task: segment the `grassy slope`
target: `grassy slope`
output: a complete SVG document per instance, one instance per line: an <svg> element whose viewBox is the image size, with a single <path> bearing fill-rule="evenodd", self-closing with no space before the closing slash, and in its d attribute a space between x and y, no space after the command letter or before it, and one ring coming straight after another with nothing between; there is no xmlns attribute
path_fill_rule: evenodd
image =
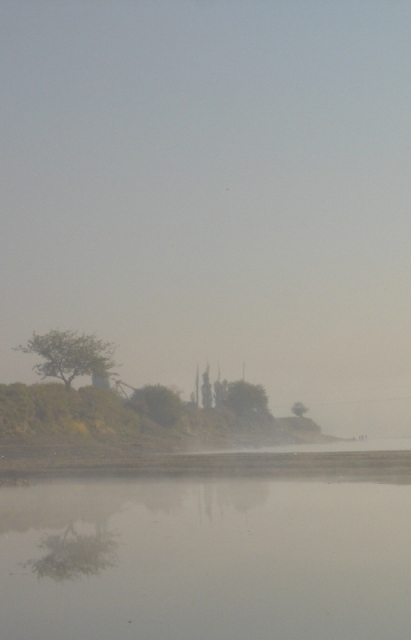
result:
<svg viewBox="0 0 411 640"><path fill-rule="evenodd" d="M311 419L294 417L275 419L268 415L238 417L228 410L218 411L212 410L206 411L192 407L184 407L177 423L172 426L163 427L135 411L113 392L89 387L67 393L61 384L41 384L29 386L18 383L13 385L0 385L0 445L14 445L43 448L70 445L90 451L94 447L103 451L111 450L141 452L191 451L265 447L283 444L328 441L331 437L323 436L320 428Z"/></svg>

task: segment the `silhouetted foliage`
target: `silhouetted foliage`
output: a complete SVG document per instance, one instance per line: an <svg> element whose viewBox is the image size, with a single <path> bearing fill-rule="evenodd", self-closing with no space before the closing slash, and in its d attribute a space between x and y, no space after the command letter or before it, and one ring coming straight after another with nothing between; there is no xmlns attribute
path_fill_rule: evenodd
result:
<svg viewBox="0 0 411 640"><path fill-rule="evenodd" d="M130 401L132 407L139 413L148 417L158 424L165 427L174 425L180 417L183 409L183 404L178 393L167 387L159 385L146 385L145 387L135 390Z"/></svg>
<svg viewBox="0 0 411 640"><path fill-rule="evenodd" d="M123 399L117 392L90 386L74 389L67 393L63 384L57 382L27 386L23 384L0 385L0 439L45 444L44 436L53 436L58 443L60 438L77 446L81 437L93 438L100 443L122 443L118 453L127 453L125 443L151 451L160 450L183 450L201 448L224 448L232 446L255 446L257 442L264 443L268 446L279 443L288 437L297 438L299 433L321 434L321 428L310 419L298 417L283 418L275 420L268 410L268 400L264 387L240 380L235 382L217 382L214 387L216 408L211 410L200 409L195 402L183 403L178 392L160 385L147 385L135 391L130 401Z"/></svg>
<svg viewBox="0 0 411 640"><path fill-rule="evenodd" d="M307 413L309 409L301 402L296 402L292 407L291 409L292 413L298 417L302 417L305 413Z"/></svg>
<svg viewBox="0 0 411 640"><path fill-rule="evenodd" d="M225 405L227 399L228 393L228 383L225 379L222 383L219 379L218 381L214 382L214 398L215 408L218 410L222 409Z"/></svg>
<svg viewBox="0 0 411 640"><path fill-rule="evenodd" d="M113 344L99 340L93 335L80 334L75 331L67 331L53 330L46 334L41 336L34 332L32 338L28 340L27 345L20 345L15 349L24 353L39 355L45 362L37 364L32 368L43 378L52 377L61 379L65 383L66 389L70 389L72 381L79 376L87 375L99 377L104 377L116 364L113 358L115 348Z"/></svg>
<svg viewBox="0 0 411 640"><path fill-rule="evenodd" d="M208 365L202 376L203 380L203 383L201 387L202 398L202 402L203 408L207 410L212 408L213 402L212 386L210 380L209 371L209 367Z"/></svg>
<svg viewBox="0 0 411 640"><path fill-rule="evenodd" d="M234 412L237 416L264 415L268 415L268 398L263 385L254 385L242 380L228 383L227 396L225 402L225 406Z"/></svg>

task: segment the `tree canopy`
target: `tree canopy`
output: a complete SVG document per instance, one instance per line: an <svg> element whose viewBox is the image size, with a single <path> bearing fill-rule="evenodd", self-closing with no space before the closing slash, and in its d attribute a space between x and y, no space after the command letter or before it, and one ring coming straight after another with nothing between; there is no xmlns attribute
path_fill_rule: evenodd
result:
<svg viewBox="0 0 411 640"><path fill-rule="evenodd" d="M268 414L268 398L265 390L262 385L254 385L242 380L238 381L229 383L227 393L225 400L225 406L233 411L238 416L254 414Z"/></svg>
<svg viewBox="0 0 411 640"><path fill-rule="evenodd" d="M140 415L145 415L158 424L166 427L175 424L181 415L183 404L178 393L165 386L159 385L146 385L145 387L135 390L131 399L131 405Z"/></svg>
<svg viewBox="0 0 411 640"><path fill-rule="evenodd" d="M307 413L309 409L301 402L295 402L291 409L292 413L298 417L303 417L305 413Z"/></svg>
<svg viewBox="0 0 411 640"><path fill-rule="evenodd" d="M35 332L25 345L19 345L16 350L29 354L39 355L44 361L35 365L33 368L42 378L53 377L60 379L64 382L66 389L70 389L72 381L79 376L88 375L99 377L106 377L111 369L116 366L113 356L116 348L112 343L99 340L94 334L88 335L69 330L65 331L57 330L52 330L46 334L40 336Z"/></svg>

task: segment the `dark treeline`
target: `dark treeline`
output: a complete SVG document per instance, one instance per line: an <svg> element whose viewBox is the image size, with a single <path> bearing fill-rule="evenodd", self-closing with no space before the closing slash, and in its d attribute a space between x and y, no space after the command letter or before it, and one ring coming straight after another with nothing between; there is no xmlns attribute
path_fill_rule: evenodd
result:
<svg viewBox="0 0 411 640"><path fill-rule="evenodd" d="M54 437L66 439L82 439L106 441L112 439L130 442L145 449L187 449L199 447L259 446L296 441L304 433L319 433L319 428L310 420L303 418L289 418L287 423L282 420L275 420L268 410L268 401L264 388L241 380L233 383L221 383L222 389L214 385L213 408L198 407L194 402L184 403L179 394L170 388L159 385L147 385L134 391L130 397L124 399L114 389L89 386L67 392L65 385L58 383L41 383L28 386L21 383L0 386L0 440L5 441L10 440L30 441Z"/></svg>
<svg viewBox="0 0 411 640"><path fill-rule="evenodd" d="M34 332L26 344L16 347L17 351L38 356L41 360L32 368L42 379L55 378L61 382L27 386L23 384L0 385L0 438L30 438L34 436L83 437L105 440L111 438L131 440L140 447L180 448L201 446L220 447L236 445L260 446L295 440L295 432L311 433L321 431L313 422L302 417L308 409L300 402L296 403L292 410L296 417L276 421L268 409L268 398L264 387L241 380L230 382L217 380L212 384L208 364L202 376L200 401L200 382L197 368L196 389L188 403L183 402L179 394L170 388L159 385L147 385L137 390L119 381L117 374L111 370L117 365L114 359L115 345L99 340L94 334L88 335L75 331L54 329L43 335ZM75 390L71 384L79 376L92 376L93 385ZM121 397L124 386L133 391L131 396ZM117 379L116 388L111 388L111 381Z"/></svg>

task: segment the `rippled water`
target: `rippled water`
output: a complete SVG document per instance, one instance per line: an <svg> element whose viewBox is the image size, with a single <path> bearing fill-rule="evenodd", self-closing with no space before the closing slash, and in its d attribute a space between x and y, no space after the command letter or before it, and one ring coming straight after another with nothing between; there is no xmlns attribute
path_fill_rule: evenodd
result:
<svg viewBox="0 0 411 640"><path fill-rule="evenodd" d="M124 638L162 640L227 639L336 640L345 639L380 640L407 639L411 622L409 599L411 584L411 486L364 484L289 483L249 481L112 482L60 482L24 487L3 487L0 491L0 605L1 637L10 640L116 640Z"/></svg>

